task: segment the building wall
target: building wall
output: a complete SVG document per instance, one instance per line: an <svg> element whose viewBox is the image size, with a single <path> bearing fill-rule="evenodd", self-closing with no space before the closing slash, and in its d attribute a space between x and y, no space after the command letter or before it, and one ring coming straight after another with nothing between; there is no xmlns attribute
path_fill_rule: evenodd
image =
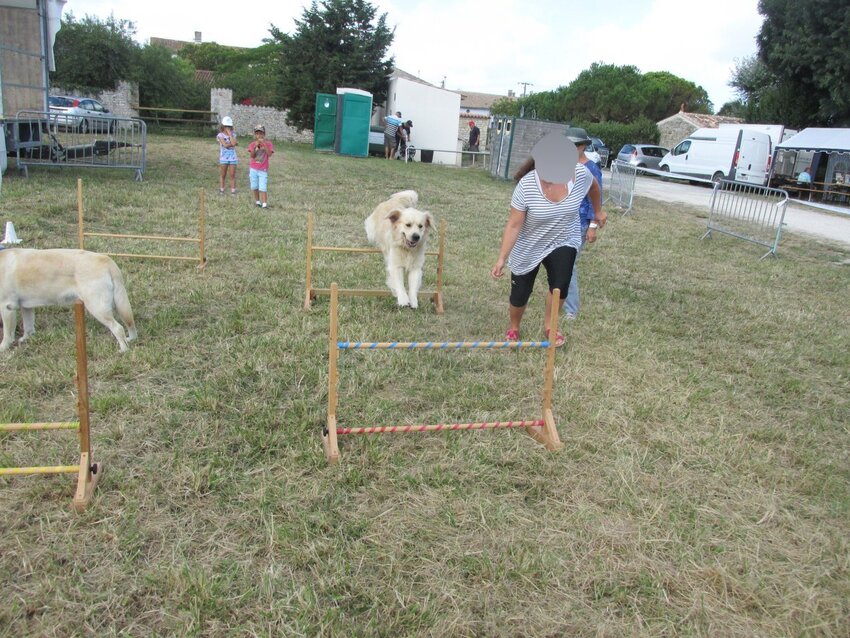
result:
<svg viewBox="0 0 850 638"><path fill-rule="evenodd" d="M235 132L239 135L252 136L254 124L263 124L266 130L266 135L269 139L313 144L313 132L308 130L300 130L287 124L285 118L287 112L270 107L249 105L233 104L232 93L231 89L212 88L210 99L210 109L218 120L227 115L233 118Z"/></svg>
<svg viewBox="0 0 850 638"><path fill-rule="evenodd" d="M46 83L47 79L45 63L41 57L43 50L41 22L38 10L26 8L0 7L0 55L0 115L11 119L19 110L46 111Z"/></svg>
<svg viewBox="0 0 850 638"><path fill-rule="evenodd" d="M458 152L461 143L458 137L458 114L460 106L460 97L458 93L401 78L394 78L390 83L387 105L387 112L401 111L404 121L411 120L413 124L411 140L417 151L416 159L421 160L420 150L434 150L433 163L460 165L461 156Z"/></svg>
<svg viewBox="0 0 850 638"><path fill-rule="evenodd" d="M463 148L467 148L468 144L470 131L469 122L473 120L480 131L480 138L479 151L485 151L488 147L488 139L490 120L489 115L464 113L460 115L458 125L458 139L463 144Z"/></svg>
<svg viewBox="0 0 850 638"><path fill-rule="evenodd" d="M666 148L671 149L699 128L699 127L680 117L673 117L658 124L660 134L659 145Z"/></svg>
<svg viewBox="0 0 850 638"><path fill-rule="evenodd" d="M513 175L522 163L530 156L531 150L536 143L548 133L558 131L566 131L567 125L563 123L508 117L496 117L489 132L490 138L490 174L506 179L513 179Z"/></svg>

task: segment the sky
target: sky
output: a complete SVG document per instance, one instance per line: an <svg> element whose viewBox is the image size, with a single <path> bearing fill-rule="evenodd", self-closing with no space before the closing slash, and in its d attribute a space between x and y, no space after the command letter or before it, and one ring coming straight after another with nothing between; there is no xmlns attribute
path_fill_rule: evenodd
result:
<svg viewBox="0 0 850 638"><path fill-rule="evenodd" d="M594 62L635 66L642 72L667 71L705 88L716 110L737 96L728 84L737 61L756 52L755 37L763 21L757 10L758 0L528 0L371 0L379 13L387 13L387 25L396 31L390 51L398 68L446 89L499 94L548 91L567 85ZM199 30L203 41L245 47L259 47L272 25L290 34L310 0L260 0L187 2L159 0L68 0L63 11L79 18L89 15L104 19L110 16L135 22L137 39L142 45L152 37L191 41Z"/></svg>

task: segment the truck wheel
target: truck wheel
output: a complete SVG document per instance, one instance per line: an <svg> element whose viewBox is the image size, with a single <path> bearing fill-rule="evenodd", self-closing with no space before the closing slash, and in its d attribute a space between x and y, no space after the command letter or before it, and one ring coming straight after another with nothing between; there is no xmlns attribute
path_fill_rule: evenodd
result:
<svg viewBox="0 0 850 638"><path fill-rule="evenodd" d="M665 173L669 173L670 169L668 165L662 165L661 167L660 165L660 170ZM669 181L669 177L663 176L662 175L661 180L666 182Z"/></svg>
<svg viewBox="0 0 850 638"><path fill-rule="evenodd" d="M712 176L712 180L711 181L715 184L717 184L726 177L725 176L721 171L718 171Z"/></svg>

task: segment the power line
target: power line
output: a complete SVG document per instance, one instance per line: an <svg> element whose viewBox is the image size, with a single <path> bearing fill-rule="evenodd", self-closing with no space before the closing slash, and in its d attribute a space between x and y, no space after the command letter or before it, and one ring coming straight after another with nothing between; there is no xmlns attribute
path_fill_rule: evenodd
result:
<svg viewBox="0 0 850 638"><path fill-rule="evenodd" d="M518 82L518 84L523 86L523 90L522 97L525 97L527 92L527 87L530 86L534 86L533 83L527 82Z"/></svg>

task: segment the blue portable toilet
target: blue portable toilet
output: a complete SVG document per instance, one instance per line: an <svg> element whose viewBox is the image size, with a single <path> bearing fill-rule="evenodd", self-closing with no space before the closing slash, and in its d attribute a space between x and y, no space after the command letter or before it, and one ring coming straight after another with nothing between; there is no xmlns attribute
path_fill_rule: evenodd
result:
<svg viewBox="0 0 850 638"><path fill-rule="evenodd" d="M337 88L337 97L336 130L334 145L335 152L339 154L360 157L366 157L368 153L369 134L372 111L372 94L362 90L350 88Z"/></svg>

